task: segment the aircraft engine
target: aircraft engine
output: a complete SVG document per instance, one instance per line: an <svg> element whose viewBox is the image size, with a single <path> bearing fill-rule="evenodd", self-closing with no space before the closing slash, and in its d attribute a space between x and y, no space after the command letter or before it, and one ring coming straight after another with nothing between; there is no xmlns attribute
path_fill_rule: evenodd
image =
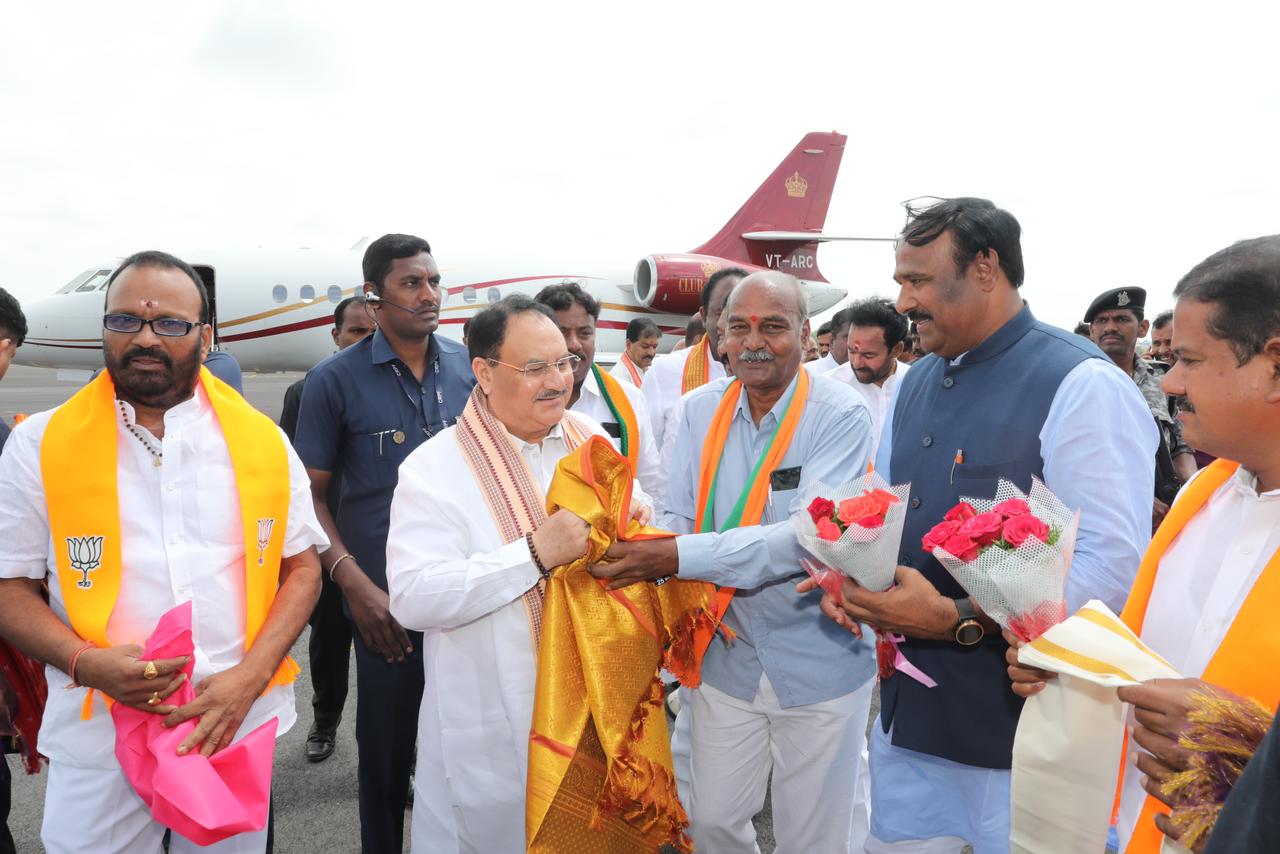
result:
<svg viewBox="0 0 1280 854"><path fill-rule="evenodd" d="M691 315L699 311L702 290L708 278L723 267L736 266L753 271L759 268L713 256L693 254L647 255L637 263L634 276L634 292L638 302L644 307L679 315Z"/></svg>

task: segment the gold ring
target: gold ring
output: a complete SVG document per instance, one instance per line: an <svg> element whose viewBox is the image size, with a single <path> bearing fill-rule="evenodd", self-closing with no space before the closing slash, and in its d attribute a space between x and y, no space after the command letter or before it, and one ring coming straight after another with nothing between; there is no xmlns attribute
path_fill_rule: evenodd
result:
<svg viewBox="0 0 1280 854"><path fill-rule="evenodd" d="M159 706L163 701L159 691L153 693L151 697L147 699L146 703L150 706Z"/></svg>
<svg viewBox="0 0 1280 854"><path fill-rule="evenodd" d="M142 675L144 679L151 680L157 678L158 674L158 670L154 662L155 661L147 661Z"/></svg>

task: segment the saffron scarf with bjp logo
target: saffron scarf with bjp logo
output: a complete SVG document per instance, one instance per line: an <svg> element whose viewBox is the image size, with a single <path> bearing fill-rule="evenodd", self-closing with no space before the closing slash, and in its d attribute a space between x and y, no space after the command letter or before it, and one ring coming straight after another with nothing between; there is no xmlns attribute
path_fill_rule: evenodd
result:
<svg viewBox="0 0 1280 854"><path fill-rule="evenodd" d="M678 799L658 668L668 668L686 686L700 683L701 658L694 644L700 627L713 627L711 607L714 592L710 583L670 579L661 584L640 583L610 592L586 570L615 542L673 536L629 519L633 477L627 463L604 438L596 436L561 461L547 496L547 510L568 509L592 525L587 555L553 572L546 589L529 752L526 812L528 851L549 854L578 851L641 854L669 845L684 853L693 850L686 832L688 818Z"/></svg>
<svg viewBox="0 0 1280 854"><path fill-rule="evenodd" d="M104 371L54 412L48 423L41 445L41 468L58 573L58 582L72 628L80 637L101 647L109 646L107 626L122 584L123 566L117 475L118 413L114 386L108 371ZM278 427L244 400L240 394L202 367L198 378L217 416L233 464L244 535L246 649L252 646L276 596L290 500L290 476L287 452ZM264 691L293 682L300 667L286 655ZM93 691L87 693L81 717L91 716Z"/></svg>
<svg viewBox="0 0 1280 854"><path fill-rule="evenodd" d="M792 441L807 400L809 389L809 373L801 367L796 380L796 386L772 435L755 464L728 517L717 522L714 511L718 487L721 461L743 387L740 380L733 380L726 389L710 425L700 461L695 528L698 532L720 531L760 524L768 499L771 476L781 463ZM709 625L700 625L696 648L700 655L705 654L731 602L736 589L728 587L717 587L714 610L715 621ZM726 626L726 636L733 636Z"/></svg>

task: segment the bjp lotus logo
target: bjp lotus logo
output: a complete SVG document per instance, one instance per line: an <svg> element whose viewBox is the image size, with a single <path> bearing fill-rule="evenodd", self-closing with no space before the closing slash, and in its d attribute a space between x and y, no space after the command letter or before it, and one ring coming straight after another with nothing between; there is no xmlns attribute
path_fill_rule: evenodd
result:
<svg viewBox="0 0 1280 854"><path fill-rule="evenodd" d="M260 567L264 564L264 553L270 541L275 519L270 517L268 518L261 518L257 520L257 545L259 553L257 562Z"/></svg>
<svg viewBox="0 0 1280 854"><path fill-rule="evenodd" d="M66 537L69 558L72 568L82 573L83 577L75 583L77 587L84 590L92 589L93 583L89 578L89 574L100 566L104 536L98 536Z"/></svg>

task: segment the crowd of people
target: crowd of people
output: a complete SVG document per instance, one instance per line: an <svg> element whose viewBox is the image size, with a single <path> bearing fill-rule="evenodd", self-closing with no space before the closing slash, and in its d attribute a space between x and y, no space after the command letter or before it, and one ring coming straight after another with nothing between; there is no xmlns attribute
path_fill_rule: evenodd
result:
<svg viewBox="0 0 1280 854"><path fill-rule="evenodd" d="M211 347L208 296L196 271L175 256L147 251L127 258L110 277L103 324L104 371L61 407L29 417L7 439L0 462L1 735L35 755L30 708L43 700L15 666L34 659L49 681L37 742L49 773L42 837L47 851L189 851L199 847L159 822L131 787L115 753L111 705L195 724L176 750L214 756L272 717L284 733L297 720L288 650L307 624L314 696L305 758L320 763L333 754L354 647L360 832L364 852L402 851L408 807L413 851L522 852L544 589L554 572L588 554L592 525L546 499L560 461L589 442L608 440L635 478L628 516L676 535L618 541L588 570L608 590L681 578L714 584L717 616L734 641L713 640L701 656L701 683L673 693L672 768L695 851L757 851L753 821L770 795L778 852L1009 852L1013 744L1023 703L1056 675L1020 663L1018 646L921 543L924 536L962 496L993 496L1001 478L1027 490L1035 477L1081 516L1066 592L1068 612L1099 599L1183 676L1119 689L1135 711L1112 830L1118 852L1153 853L1184 829L1168 817L1179 796L1164 785L1195 758L1180 740L1197 691L1277 708L1280 684L1264 667L1280 639L1271 622L1280 574L1280 236L1241 241L1206 258L1176 283L1174 310L1146 320L1146 289L1113 287L1094 298L1075 334L1038 320L1021 292L1025 274L1018 220L986 199L956 198L912 210L894 251L898 299L860 298L812 330L800 281L781 272L723 268L708 277L683 346L660 356L661 330L643 316L627 325L625 350L607 371L595 361L600 302L572 281L498 301L468 319L462 345L438 334L442 277L427 240L391 233L369 244L363 259L364 292L336 306L333 354L287 390L280 429L202 366ZM840 484L870 470L910 489L894 586L878 593L846 580L837 597L806 577L793 521L813 483ZM1279 850L1277 735L1263 741L1201 848L1209 852ZM192 601L192 656L145 660L139 644L169 610ZM897 636L898 650L935 683L879 671L871 629ZM16 301L0 291L0 377L27 330ZM271 846L271 822L207 848L258 853ZM169 700L189 679L196 696L184 704Z"/></svg>

